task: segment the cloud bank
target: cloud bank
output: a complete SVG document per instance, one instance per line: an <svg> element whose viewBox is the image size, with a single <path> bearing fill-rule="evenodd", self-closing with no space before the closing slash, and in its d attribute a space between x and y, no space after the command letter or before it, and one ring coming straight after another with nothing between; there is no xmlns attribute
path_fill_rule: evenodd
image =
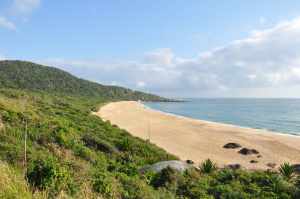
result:
<svg viewBox="0 0 300 199"><path fill-rule="evenodd" d="M95 61L71 61L62 59L56 60L48 60L42 62L47 64L58 65L67 70L83 77L107 84L115 84L145 91L150 91L169 96L227 96L231 97L240 96L279 96L279 97L296 94L300 87L300 17L293 20L280 23L269 29L254 31L245 39L233 41L227 45L204 52L191 59L186 59L176 55L169 48L159 49L145 53L141 59L136 61L125 61L121 63L103 63ZM284 92L289 90L289 94ZM300 97L299 93L296 97Z"/></svg>
<svg viewBox="0 0 300 199"><path fill-rule="evenodd" d="M40 0L14 0L12 6L11 5L11 10L16 14L26 15L31 13L34 9L38 8L40 4Z"/></svg>
<svg viewBox="0 0 300 199"><path fill-rule="evenodd" d="M0 15L0 27L10 30L16 30L16 28L15 24L4 17L1 17Z"/></svg>
<svg viewBox="0 0 300 199"><path fill-rule="evenodd" d="M24 21L28 20L28 18L27 18L33 11L34 10L40 6L41 0L13 0L12 4L8 8L13 15L19 17L23 18ZM9 30L13 30L13 31L17 30L15 23L13 22L3 15L2 17L0 14L0 28L4 28Z"/></svg>

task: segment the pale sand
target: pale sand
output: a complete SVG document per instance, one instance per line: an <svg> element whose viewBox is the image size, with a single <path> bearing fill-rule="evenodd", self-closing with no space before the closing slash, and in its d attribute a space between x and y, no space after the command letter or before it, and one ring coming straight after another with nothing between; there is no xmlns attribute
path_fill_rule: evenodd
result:
<svg viewBox="0 0 300 199"><path fill-rule="evenodd" d="M116 124L121 128L125 129L133 135L145 139L149 139L149 131L150 133L150 141L163 148L170 153L175 155L184 160L190 159L197 163L197 164L208 158L212 159L220 166L237 163L246 168L253 169L264 169L268 168L265 164L276 162L277 166L285 162L289 162L293 164L300 163L300 136L285 135L268 132L266 131L240 127L224 124L205 121L172 115L150 109L137 102L129 101L110 103L104 106L95 114L106 120L110 120L112 124ZM256 155L242 155L238 153L238 149L224 149L223 145L229 142L235 142L240 144L244 147L256 149L260 152L261 158L257 158ZM259 162L255 164L249 163L252 160L256 160Z"/></svg>

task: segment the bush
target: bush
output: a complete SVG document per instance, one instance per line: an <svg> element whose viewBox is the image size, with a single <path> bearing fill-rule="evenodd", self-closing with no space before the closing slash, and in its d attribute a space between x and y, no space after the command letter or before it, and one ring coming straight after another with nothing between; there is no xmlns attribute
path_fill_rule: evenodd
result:
<svg viewBox="0 0 300 199"><path fill-rule="evenodd" d="M120 194L121 188L117 180L107 172L103 170L99 170L94 172L92 182L93 190L101 194L106 198L112 199L119 198L120 198Z"/></svg>
<svg viewBox="0 0 300 199"><path fill-rule="evenodd" d="M31 162L30 164L26 175L29 183L35 188L39 189L40 190L48 190L50 195L55 195L62 191L66 191L70 194L73 194L75 191L75 186L71 177L70 173L69 173L67 168L63 166L58 164L58 162L53 158L49 157L45 159L37 159Z"/></svg>
<svg viewBox="0 0 300 199"><path fill-rule="evenodd" d="M74 150L74 154L84 159L85 160L92 162L94 162L96 158L94 153L93 152L93 151L86 147L81 144L76 144L74 147L73 152Z"/></svg>
<svg viewBox="0 0 300 199"><path fill-rule="evenodd" d="M114 153L118 153L118 149L111 145L111 144L104 140L102 140L92 135L86 134L82 139L87 147L88 147L104 152L113 154Z"/></svg>
<svg viewBox="0 0 300 199"><path fill-rule="evenodd" d="M200 169L201 173L205 174L209 174L217 170L217 167L215 163L214 163L209 159L205 160L200 166Z"/></svg>
<svg viewBox="0 0 300 199"><path fill-rule="evenodd" d="M177 186L177 184L180 179L180 177L182 177L183 176L178 172L172 168L171 167L167 167L160 172L155 175L151 183L154 187L158 188L159 187L164 187L171 188L171 189Z"/></svg>
<svg viewBox="0 0 300 199"><path fill-rule="evenodd" d="M160 198L162 199L166 199L170 198L168 192L169 191L161 192L160 194L153 189L153 188L149 186L143 181L137 177L130 177L123 174L119 174L117 177L119 180L122 186L122 193L121 198L124 199L156 199Z"/></svg>
<svg viewBox="0 0 300 199"><path fill-rule="evenodd" d="M293 166L288 163L285 163L281 165L279 169L279 171L284 178L288 180L290 180L294 177L295 171Z"/></svg>

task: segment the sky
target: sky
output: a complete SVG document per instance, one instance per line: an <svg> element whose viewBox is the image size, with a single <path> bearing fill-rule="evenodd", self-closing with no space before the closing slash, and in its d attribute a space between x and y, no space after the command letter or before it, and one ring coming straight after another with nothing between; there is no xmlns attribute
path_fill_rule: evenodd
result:
<svg viewBox="0 0 300 199"><path fill-rule="evenodd" d="M0 59L26 60L63 69L77 76L104 84L117 85L170 97L275 97L300 98L300 2L296 0L254 0L250 1L232 0L223 1L215 0L129 0L112 0L108 1L90 0L83 1L77 0L0 0Z"/></svg>

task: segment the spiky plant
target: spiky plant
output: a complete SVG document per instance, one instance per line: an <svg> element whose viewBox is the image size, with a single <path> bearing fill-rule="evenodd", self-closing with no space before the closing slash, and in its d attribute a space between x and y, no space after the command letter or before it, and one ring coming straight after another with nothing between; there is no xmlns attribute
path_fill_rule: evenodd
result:
<svg viewBox="0 0 300 199"><path fill-rule="evenodd" d="M280 174L287 180L289 181L293 179L295 172L294 167L290 164L286 162L282 164L279 169Z"/></svg>
<svg viewBox="0 0 300 199"><path fill-rule="evenodd" d="M200 172L204 174L208 174L212 173L217 170L217 168L216 164L209 159L205 160L200 166Z"/></svg>

